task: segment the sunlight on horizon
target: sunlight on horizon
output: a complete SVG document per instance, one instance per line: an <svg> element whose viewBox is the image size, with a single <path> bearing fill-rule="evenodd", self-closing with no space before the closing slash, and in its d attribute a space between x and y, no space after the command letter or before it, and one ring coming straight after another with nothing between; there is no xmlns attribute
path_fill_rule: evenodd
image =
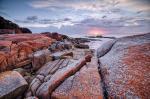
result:
<svg viewBox="0 0 150 99"><path fill-rule="evenodd" d="M89 30L87 34L89 35L96 36L103 35L107 33L103 30L99 28L93 28Z"/></svg>

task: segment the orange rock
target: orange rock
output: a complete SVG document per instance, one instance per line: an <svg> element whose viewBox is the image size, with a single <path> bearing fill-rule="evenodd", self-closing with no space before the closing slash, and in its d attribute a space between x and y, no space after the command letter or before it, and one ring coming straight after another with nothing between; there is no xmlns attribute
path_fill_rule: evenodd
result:
<svg viewBox="0 0 150 99"><path fill-rule="evenodd" d="M106 92L107 90L108 96L106 97L115 98L123 97L126 99L130 98L132 99L139 98L144 99L148 99L149 97L150 88L149 83L150 85L150 78L149 80L150 75L149 74L150 70L149 65L150 67L150 52L149 54L150 48L150 42L149 37L150 39L150 33L146 34L144 34L135 36L131 36L127 37L119 38L110 51L106 54L103 57L99 58L100 68L103 79L103 80Z"/></svg>
<svg viewBox="0 0 150 99"><path fill-rule="evenodd" d="M50 46L51 44L54 40L48 37L41 34L3 34L5 35L0 35L0 51L4 52L3 53L0 57L3 61L1 61L0 72L6 70L10 70L16 68L17 68L17 66L21 66L20 63L26 63L25 61L29 59L29 55L34 52L38 50L39 50L43 49L48 48L49 44ZM18 65L16 66L16 64L20 64Z"/></svg>
<svg viewBox="0 0 150 99"><path fill-rule="evenodd" d="M63 68L54 74L51 78L51 79L44 83L37 89L36 94L37 96L43 99L50 99L50 96L53 90L58 86L67 78L76 73L79 69L85 65L87 61L86 60L87 56L88 57L90 56L89 55L85 56L86 57L80 59L80 60L75 62L75 63L69 65Z"/></svg>
<svg viewBox="0 0 150 99"><path fill-rule="evenodd" d="M6 56L4 52L0 52L0 72L5 71L7 68L7 60Z"/></svg>
<svg viewBox="0 0 150 99"><path fill-rule="evenodd" d="M65 80L60 86L55 89L55 90L52 94L52 99L71 99L75 98L82 99L103 99L103 91L100 83L101 81L98 70L97 68L98 68L97 62L96 58L92 58L92 59L91 63L88 64L82 67L77 73L70 77Z"/></svg>

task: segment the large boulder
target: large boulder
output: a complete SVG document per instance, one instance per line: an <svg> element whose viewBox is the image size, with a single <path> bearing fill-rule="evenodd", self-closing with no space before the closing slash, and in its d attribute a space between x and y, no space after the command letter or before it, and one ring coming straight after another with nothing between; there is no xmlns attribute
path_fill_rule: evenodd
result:
<svg viewBox="0 0 150 99"><path fill-rule="evenodd" d="M49 50L42 50L38 51L34 53L31 55L30 56L31 60L32 58L32 62L33 70L38 70L40 68L46 63L53 60L52 57L51 55L50 57L50 53Z"/></svg>
<svg viewBox="0 0 150 99"><path fill-rule="evenodd" d="M108 41L101 46L97 49L97 56L98 58L104 56L107 52L111 50L112 46L115 44L116 40L112 40Z"/></svg>
<svg viewBox="0 0 150 99"><path fill-rule="evenodd" d="M52 98L53 99L77 99L75 98L80 99L103 99L103 91L100 83L101 81L98 70L97 68L98 68L97 60L96 58L92 58L92 61L88 64L87 64L84 66L77 72L73 75L68 78L59 86L54 90L56 91L53 91L51 96Z"/></svg>
<svg viewBox="0 0 150 99"><path fill-rule="evenodd" d="M14 99L21 95L23 95L24 91L27 89L27 85L28 85L26 81L18 72L14 71L6 71L8 72L4 72L0 74L0 99Z"/></svg>
<svg viewBox="0 0 150 99"><path fill-rule="evenodd" d="M109 98L114 98L139 99L147 99L149 98L150 86L149 87L150 81L150 73L149 75L150 67L149 69L150 63L150 32L149 34L145 34L134 36L119 38L116 42L112 47L110 51L102 57L99 58L100 67L100 71L103 81L105 93L105 96Z"/></svg>

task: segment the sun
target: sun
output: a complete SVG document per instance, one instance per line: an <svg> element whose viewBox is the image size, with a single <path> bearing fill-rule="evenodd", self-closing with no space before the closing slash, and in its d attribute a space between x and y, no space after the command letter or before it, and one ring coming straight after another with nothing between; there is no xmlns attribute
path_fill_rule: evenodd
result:
<svg viewBox="0 0 150 99"><path fill-rule="evenodd" d="M103 35L105 33L104 30L97 28L93 28L88 31L88 35L96 36Z"/></svg>

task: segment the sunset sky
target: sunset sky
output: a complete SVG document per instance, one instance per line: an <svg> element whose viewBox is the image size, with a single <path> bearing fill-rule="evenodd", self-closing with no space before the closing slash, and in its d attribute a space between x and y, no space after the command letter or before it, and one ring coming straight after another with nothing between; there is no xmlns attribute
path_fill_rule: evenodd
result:
<svg viewBox="0 0 150 99"><path fill-rule="evenodd" d="M33 33L36 32L36 33L49 31L50 32L57 32L72 35L88 35L95 34L93 35L102 34L126 34L150 32L150 0L0 0L0 16L4 16L3 17L12 21L20 25L20 26L27 27L33 31Z"/></svg>

